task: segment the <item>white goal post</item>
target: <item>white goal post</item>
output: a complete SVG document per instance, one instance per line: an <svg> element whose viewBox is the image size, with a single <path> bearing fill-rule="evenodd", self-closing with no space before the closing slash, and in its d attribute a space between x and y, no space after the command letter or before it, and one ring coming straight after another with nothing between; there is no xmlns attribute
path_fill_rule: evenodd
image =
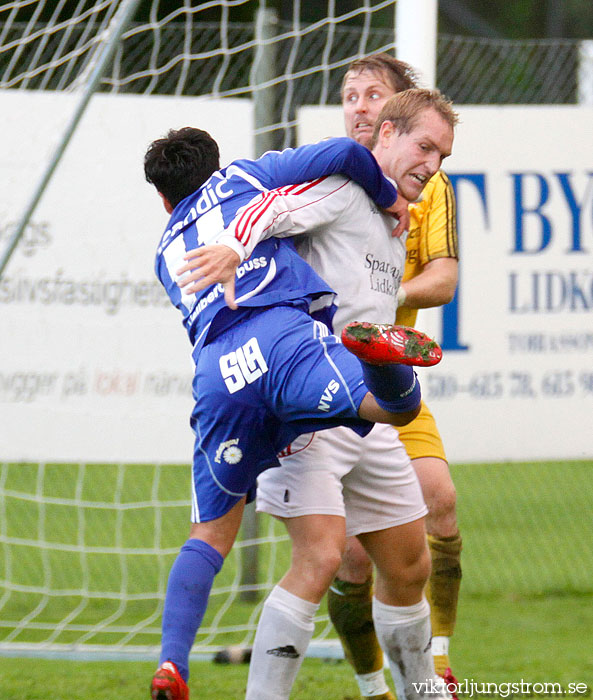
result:
<svg viewBox="0 0 593 700"><path fill-rule="evenodd" d="M352 60L377 51L395 52L394 25L397 1L325 2L324 9L296 0L288 17L266 1L212 0L206 3L123 0L16 0L0 5L0 146L6 155L0 199L0 302L8 330L0 339L0 424L3 430L0 453L0 653L62 653L70 655L156 655L160 641L160 617L169 567L188 530L191 439L187 418L191 401L189 357L178 321L161 295L151 270L154 245L165 215L140 171L146 145L170 128L192 123L210 130L220 142L223 161L295 144L296 113L300 105L338 103L342 73ZM256 533L246 531L216 580L208 616L196 642L195 653L210 653L227 644L250 644L262 600L288 565L287 536L275 522L264 520ZM331 627L322 608L311 653L324 649ZM258 548L257 576L247 576L242 570L256 544Z"/></svg>
<svg viewBox="0 0 593 700"><path fill-rule="evenodd" d="M426 87L432 88L436 87L437 42L438 0L398 0L396 7L396 57L414 66Z"/></svg>

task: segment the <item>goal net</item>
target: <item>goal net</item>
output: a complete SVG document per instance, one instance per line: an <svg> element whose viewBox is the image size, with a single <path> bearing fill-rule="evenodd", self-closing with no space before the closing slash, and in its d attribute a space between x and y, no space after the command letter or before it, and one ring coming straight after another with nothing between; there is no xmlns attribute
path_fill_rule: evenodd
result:
<svg viewBox="0 0 593 700"><path fill-rule="evenodd" d="M4 432L0 449L0 650L155 655L160 642L160 619L169 568L188 532L191 382L190 359L182 332L152 273L152 250L166 218L151 188L142 180L142 158L148 143L171 129L192 123L208 130L219 140L223 161L295 144L297 111L300 105L337 103L345 65L366 53L394 50L395 1L291 3L288 16L266 4L241 0L122 2L115 0L16 0L0 6L0 141L6 185L0 197L0 253L10 244L19 225L23 228L0 280L0 302L8 331L0 340L0 423ZM251 520L215 582L208 613L195 644L196 654L251 641L263 598L287 567L290 553L284 529L270 519ZM313 652L331 630L324 610L320 612Z"/></svg>

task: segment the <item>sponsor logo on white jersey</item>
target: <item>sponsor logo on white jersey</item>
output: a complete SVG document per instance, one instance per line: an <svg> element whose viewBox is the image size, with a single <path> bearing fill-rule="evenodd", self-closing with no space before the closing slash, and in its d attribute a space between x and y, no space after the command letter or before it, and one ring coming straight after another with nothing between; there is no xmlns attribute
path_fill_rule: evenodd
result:
<svg viewBox="0 0 593 700"><path fill-rule="evenodd" d="M372 253L368 253L365 257L365 268L370 269L369 281L371 290L393 297L397 293L403 274L401 268L388 260L382 260L375 257Z"/></svg>
<svg viewBox="0 0 593 700"><path fill-rule="evenodd" d="M371 253L367 253L365 257L365 268L370 270L371 274L382 273L393 278L399 282L402 272L398 266L387 260L381 260L377 258Z"/></svg>

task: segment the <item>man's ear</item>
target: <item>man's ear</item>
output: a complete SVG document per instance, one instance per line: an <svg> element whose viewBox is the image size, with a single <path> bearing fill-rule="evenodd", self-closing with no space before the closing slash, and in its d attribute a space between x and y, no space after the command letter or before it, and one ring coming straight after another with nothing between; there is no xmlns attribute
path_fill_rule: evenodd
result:
<svg viewBox="0 0 593 700"><path fill-rule="evenodd" d="M172 214L172 213L174 209L167 198L160 192L158 192L159 195L162 201L163 205L165 209L168 214Z"/></svg>
<svg viewBox="0 0 593 700"><path fill-rule="evenodd" d="M394 135L396 133L396 129L393 123L389 120L384 120L381 124L379 131L378 139L378 143L384 148L388 147L391 139Z"/></svg>

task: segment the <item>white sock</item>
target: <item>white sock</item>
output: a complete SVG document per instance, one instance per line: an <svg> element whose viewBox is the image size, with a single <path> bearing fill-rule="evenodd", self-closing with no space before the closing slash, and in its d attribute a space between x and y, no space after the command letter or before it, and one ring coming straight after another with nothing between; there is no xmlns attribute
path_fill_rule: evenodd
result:
<svg viewBox="0 0 593 700"><path fill-rule="evenodd" d="M431 683L436 676L431 649L430 607L425 598L416 605L401 607L387 605L373 598L373 618L379 642L387 657L394 682L398 700L415 700L429 695L432 688Z"/></svg>
<svg viewBox="0 0 593 700"><path fill-rule="evenodd" d="M246 700L288 700L293 685L314 630L313 618L320 605L299 598L277 585L271 592L264 604L258 625L251 657L246 696Z"/></svg>
<svg viewBox="0 0 593 700"><path fill-rule="evenodd" d="M448 656L449 652L449 637L443 636L433 636L432 641L432 652L433 656Z"/></svg>
<svg viewBox="0 0 593 700"><path fill-rule="evenodd" d="M383 695L389 692L389 688L386 682L383 667L379 671L363 674L355 674L361 696L368 697Z"/></svg>

